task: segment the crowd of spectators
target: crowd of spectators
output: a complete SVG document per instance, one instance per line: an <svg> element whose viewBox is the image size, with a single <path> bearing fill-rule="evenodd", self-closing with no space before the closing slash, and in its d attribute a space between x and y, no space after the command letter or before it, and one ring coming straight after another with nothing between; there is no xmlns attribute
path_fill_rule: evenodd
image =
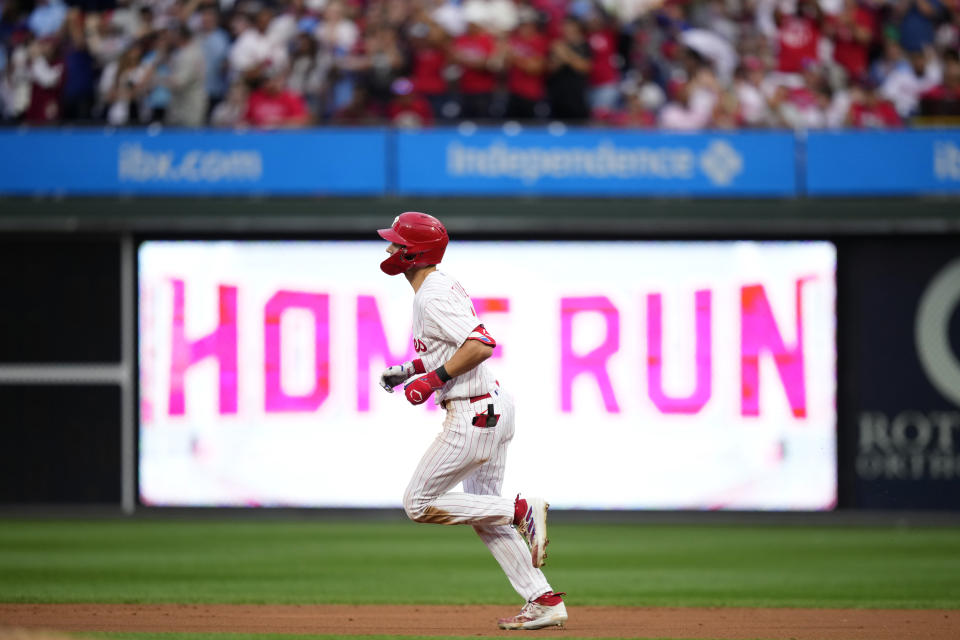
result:
<svg viewBox="0 0 960 640"><path fill-rule="evenodd" d="M554 121L612 127L672 129L900 127L919 115L942 123L960 115L960 0L278 0L26 0L0 0L0 121L6 124L50 125L67 123L133 126L292 128L319 125L391 124L402 127L425 127L462 121Z"/></svg>

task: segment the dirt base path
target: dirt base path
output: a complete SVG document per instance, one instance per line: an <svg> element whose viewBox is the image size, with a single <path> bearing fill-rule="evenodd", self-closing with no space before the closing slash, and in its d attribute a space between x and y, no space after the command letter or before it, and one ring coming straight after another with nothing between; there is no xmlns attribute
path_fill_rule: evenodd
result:
<svg viewBox="0 0 960 640"><path fill-rule="evenodd" d="M516 613L509 607L498 606L302 605L198 605L0 604L0 638L4 627L67 631L204 632L328 634L354 635L359 634L485 636L519 635L496 629L496 619ZM570 620L565 629L539 630L536 637L577 637L810 640L955 640L960 638L960 610L878 610L798 609L574 607L569 608Z"/></svg>

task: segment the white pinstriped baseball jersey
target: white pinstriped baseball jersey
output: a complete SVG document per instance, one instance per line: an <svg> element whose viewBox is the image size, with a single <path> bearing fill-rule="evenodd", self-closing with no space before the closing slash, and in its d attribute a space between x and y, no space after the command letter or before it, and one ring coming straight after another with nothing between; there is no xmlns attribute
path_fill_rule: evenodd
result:
<svg viewBox="0 0 960 640"><path fill-rule="evenodd" d="M404 493L403 504L408 516L418 522L452 525L460 524L471 525L486 545L519 595L529 602L552 590L542 571L532 566L529 550L519 532L511 525L514 517L514 499L501 496L507 450L515 431L515 412L512 397L498 386L484 363L448 382L436 394L438 404L449 398L443 429L422 457ZM427 275L414 297L413 327L415 348L428 372L446 363L467 339L476 339L486 344L496 344L485 330L477 331L480 324L470 298L458 282L445 273L434 271ZM495 426L476 426L472 419L491 405L499 419ZM489 398L472 404L469 398L492 393ZM464 492L451 491L462 481Z"/></svg>
<svg viewBox="0 0 960 640"><path fill-rule="evenodd" d="M459 283L446 273L435 271L428 275L414 297L413 324L414 347L428 372L446 363L468 339L477 339L487 344L496 344L482 333L475 331L480 324L470 297ZM435 395L436 404L440 404L447 399L469 398L489 393L496 387L496 380L484 363L446 383Z"/></svg>

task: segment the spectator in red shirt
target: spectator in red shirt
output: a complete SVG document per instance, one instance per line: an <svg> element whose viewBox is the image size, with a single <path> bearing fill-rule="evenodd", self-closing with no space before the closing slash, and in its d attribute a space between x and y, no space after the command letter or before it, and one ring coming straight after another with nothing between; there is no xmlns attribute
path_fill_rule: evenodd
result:
<svg viewBox="0 0 960 640"><path fill-rule="evenodd" d="M545 91L546 58L548 50L548 43L544 35L540 33L537 23L538 15L528 8L519 12L519 25L504 43L504 61L507 71L507 87L509 94L506 117L518 119L544 118L549 108L544 104Z"/></svg>
<svg viewBox="0 0 960 640"><path fill-rule="evenodd" d="M776 15L776 22L778 30L779 54L778 68L780 72L791 73L799 73L803 68L804 60L818 60L818 53L817 49L820 36L821 12L816 0L799 0L796 15L784 14L778 11Z"/></svg>
<svg viewBox="0 0 960 640"><path fill-rule="evenodd" d="M494 90L496 86L496 76L492 58L496 48L496 42L493 36L486 31L482 23L486 16L481 14L483 5L472 4L467 16L468 30L454 41L451 52L452 59L461 69L459 84L461 99L461 117L484 119L491 117L490 109Z"/></svg>
<svg viewBox="0 0 960 640"><path fill-rule="evenodd" d="M397 127L411 129L417 129L431 126L433 122L433 114L430 104L421 96L415 92L413 83L408 78L399 78L391 84L394 97L387 107L387 115L391 124Z"/></svg>
<svg viewBox="0 0 960 640"><path fill-rule="evenodd" d="M589 86L589 102L592 110L610 111L616 108L620 97L619 85L620 75L615 65L617 58L617 36L606 16L597 9L590 14L587 24L588 40L592 54L591 67L588 80Z"/></svg>
<svg viewBox="0 0 960 640"><path fill-rule="evenodd" d="M547 39L551 41L561 36L562 23L570 8L570 0L520 0L518 4L526 5L533 9L543 16L546 25L545 32Z"/></svg>
<svg viewBox="0 0 960 640"><path fill-rule="evenodd" d="M286 74L282 72L275 72L250 94L245 121L252 126L265 129L292 128L301 128L307 126L311 119L306 104L301 96L291 91L286 88Z"/></svg>
<svg viewBox="0 0 960 640"><path fill-rule="evenodd" d="M800 84L780 85L774 89L768 103L773 115L773 122L778 122L795 129L819 129L827 126L827 108L830 102L823 69L814 59L803 60L803 71Z"/></svg>
<svg viewBox="0 0 960 640"><path fill-rule="evenodd" d="M852 91L853 97L848 118L848 125L857 128L898 128L902 126L902 121L893 104L888 100L884 99L878 95L876 84L868 79L860 80L859 86Z"/></svg>
<svg viewBox="0 0 960 640"><path fill-rule="evenodd" d="M55 36L49 36L35 41L31 46L30 77L32 82L29 106L26 111L25 120L29 125L56 124L61 118L60 96L64 78L64 61L58 53L58 43Z"/></svg>
<svg viewBox="0 0 960 640"><path fill-rule="evenodd" d="M435 118L443 117L443 108L449 100L447 81L443 74L448 62L446 33L424 13L417 16L416 20L410 27L408 32L411 50L410 55L411 74L410 79L417 94L424 97L431 106Z"/></svg>
<svg viewBox="0 0 960 640"><path fill-rule="evenodd" d="M944 57L943 79L942 83L928 91L921 96L921 104L920 111L922 115L935 115L960 116L960 58L956 51L947 51Z"/></svg>
<svg viewBox="0 0 960 640"><path fill-rule="evenodd" d="M845 69L851 78L859 78L867 72L869 61L869 48L874 36L875 23L873 14L865 7L858 5L857 0L845 0L843 9L838 15L826 17L824 24L824 34L834 42L834 60Z"/></svg>

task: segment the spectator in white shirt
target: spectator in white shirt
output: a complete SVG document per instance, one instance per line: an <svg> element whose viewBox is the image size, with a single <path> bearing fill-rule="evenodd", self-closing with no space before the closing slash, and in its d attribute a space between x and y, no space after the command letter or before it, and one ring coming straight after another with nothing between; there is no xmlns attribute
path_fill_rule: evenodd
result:
<svg viewBox="0 0 960 640"><path fill-rule="evenodd" d="M174 32L175 49L170 62L171 70L167 85L171 92L171 100L165 116L166 123L171 126L192 127L201 127L206 119L208 100L205 77L206 69L202 44L185 25L180 25Z"/></svg>
<svg viewBox="0 0 960 640"><path fill-rule="evenodd" d="M267 36L274 44L289 48L300 29L300 21L308 15L304 0L288 0L283 3L284 9L273 18L266 32Z"/></svg>
<svg viewBox="0 0 960 640"><path fill-rule="evenodd" d="M240 80L231 85L225 99L215 106L212 111L210 122L211 126L219 128L236 128L244 125L244 120L247 110L249 93L245 83Z"/></svg>
<svg viewBox="0 0 960 640"><path fill-rule="evenodd" d="M265 7L258 11L253 22L247 14L239 13L235 15L233 26L237 38L230 50L229 58L231 72L236 76L243 77L249 80L256 80L266 74L286 69L289 61L285 46L271 40L267 35L267 30L273 18L273 11Z"/></svg>
<svg viewBox="0 0 960 640"><path fill-rule="evenodd" d="M0 80L0 92L2 92L3 118L13 120L21 118L28 108L31 98L32 82L30 69L29 34L26 30L17 30L11 38L11 47L6 68Z"/></svg>
<svg viewBox="0 0 960 640"><path fill-rule="evenodd" d="M732 79L737 63L737 55L732 45L725 39L715 32L704 29L689 29L682 32L679 40L685 45L699 54L705 59L712 63L721 83L728 84Z"/></svg>
<svg viewBox="0 0 960 640"><path fill-rule="evenodd" d="M123 27L107 13L87 14L85 23L87 44L89 50L100 66L104 67L120 57L129 44L130 40Z"/></svg>
<svg viewBox="0 0 960 640"><path fill-rule="evenodd" d="M99 83L99 95L102 109L108 124L112 126L122 126L137 122L140 111L140 100L145 90L145 70L142 63L143 49L139 42L134 42L118 59L108 64L101 76Z"/></svg>
<svg viewBox="0 0 960 640"><path fill-rule="evenodd" d="M462 5L442 0L433 0L432 4L436 5L431 14L432 19L449 35L456 38L466 32L467 26L466 17Z"/></svg>
<svg viewBox="0 0 960 640"><path fill-rule="evenodd" d="M932 48L928 48L924 51L910 52L909 57L909 66L896 68L887 77L880 89L880 95L891 101L902 119L912 115L917 110L921 95L940 84L943 76L941 64Z"/></svg>
<svg viewBox="0 0 960 640"><path fill-rule="evenodd" d="M346 17L343 4L338 0L333 0L326 5L322 22L316 28L314 34L321 48L332 50L337 57L351 53L359 39L359 30L354 22Z"/></svg>
<svg viewBox="0 0 960 640"><path fill-rule="evenodd" d="M762 61L755 57L746 57L736 72L734 86L740 110L740 117L744 125L751 127L760 127L770 124L773 120L767 100L763 92L764 69Z"/></svg>
<svg viewBox="0 0 960 640"><path fill-rule="evenodd" d="M318 43L320 53L330 57L336 76L331 88L328 109L331 114L347 106L352 100L354 90L358 83L358 67L362 65L364 56L353 55L359 36L359 30L356 24L346 16L343 3L338 0L331 0L325 8L322 22L315 28L314 35Z"/></svg>
<svg viewBox="0 0 960 640"><path fill-rule="evenodd" d="M718 93L715 78L710 71L703 69L696 74L692 80L679 86L676 93L676 99L668 103L660 113L659 122L660 127L670 130L689 131L702 130L710 123L716 105Z"/></svg>

